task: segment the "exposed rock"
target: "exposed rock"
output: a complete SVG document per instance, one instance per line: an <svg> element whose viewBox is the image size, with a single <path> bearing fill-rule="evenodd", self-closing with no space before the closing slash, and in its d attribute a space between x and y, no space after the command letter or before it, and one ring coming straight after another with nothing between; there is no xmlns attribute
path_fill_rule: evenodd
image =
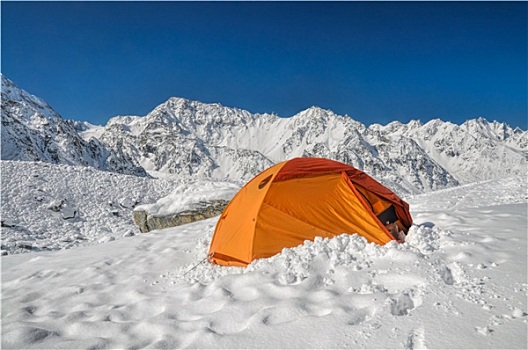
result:
<svg viewBox="0 0 528 350"><path fill-rule="evenodd" d="M15 225L12 219L8 218L6 218L1 220L1 227L15 227Z"/></svg>
<svg viewBox="0 0 528 350"><path fill-rule="evenodd" d="M16 241L16 246L19 248L23 249L32 250L34 249L33 242L21 241L17 242Z"/></svg>
<svg viewBox="0 0 528 350"><path fill-rule="evenodd" d="M164 216L158 216L152 215L143 210L136 210L132 212L134 221L139 228L141 232L145 233L153 230L160 229L182 225L220 215L229 202L225 200L220 199L207 202L202 202L198 203L198 208Z"/></svg>
<svg viewBox="0 0 528 350"><path fill-rule="evenodd" d="M124 235L123 233L123 237L131 237L135 235L133 231L131 230L127 231Z"/></svg>
<svg viewBox="0 0 528 350"><path fill-rule="evenodd" d="M133 218L134 222L139 228L141 232L149 232L149 229L147 225L147 212L142 210L134 210L132 213Z"/></svg>
<svg viewBox="0 0 528 350"><path fill-rule="evenodd" d="M57 213L60 213L62 218L66 220L69 219L75 218L77 215L77 210L73 207L67 203L67 201L63 199L64 200L55 200L48 204L47 209Z"/></svg>
<svg viewBox="0 0 528 350"><path fill-rule="evenodd" d="M119 201L120 206L124 208L133 208L137 205L139 201L135 199L128 197L126 197Z"/></svg>
<svg viewBox="0 0 528 350"><path fill-rule="evenodd" d="M65 202L64 200L59 201L57 200L53 200L47 207L48 209L54 212L60 212L62 207L63 206Z"/></svg>
<svg viewBox="0 0 528 350"><path fill-rule="evenodd" d="M63 218L63 219L68 220L66 219L71 219L76 217L77 212L73 207L66 205L61 208L61 214Z"/></svg>

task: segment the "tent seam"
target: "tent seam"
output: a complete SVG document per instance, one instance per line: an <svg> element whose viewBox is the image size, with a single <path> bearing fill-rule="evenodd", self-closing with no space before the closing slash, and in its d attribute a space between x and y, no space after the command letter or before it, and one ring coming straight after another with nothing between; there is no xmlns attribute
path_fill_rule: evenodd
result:
<svg viewBox="0 0 528 350"><path fill-rule="evenodd" d="M264 200L262 204L265 204L270 207L282 213L283 213L289 217L293 218L317 229L321 230L325 232L330 232L309 222L305 221L286 212L268 203L265 203ZM344 231L343 233L345 233Z"/></svg>
<svg viewBox="0 0 528 350"><path fill-rule="evenodd" d="M265 195L264 195L256 213L256 217L254 219L254 225L253 232L255 232L255 234L251 235L250 242L250 246L249 254L248 258L251 262L254 250L254 245L256 233L256 227L261 208L262 208L263 203L264 203L269 191L275 180L275 179L280 172L281 170L288 161L284 161L281 166L273 176L268 183Z"/></svg>
<svg viewBox="0 0 528 350"><path fill-rule="evenodd" d="M379 220L375 214L367 204L366 206L365 200L360 196L358 194L359 191L356 189L354 183L350 179L347 174L343 170L342 174L350 188L352 189L352 191L358 198L365 208L365 209L378 224L384 233L386 233L388 237L392 239L392 240L396 240L396 239L388 230L383 223Z"/></svg>

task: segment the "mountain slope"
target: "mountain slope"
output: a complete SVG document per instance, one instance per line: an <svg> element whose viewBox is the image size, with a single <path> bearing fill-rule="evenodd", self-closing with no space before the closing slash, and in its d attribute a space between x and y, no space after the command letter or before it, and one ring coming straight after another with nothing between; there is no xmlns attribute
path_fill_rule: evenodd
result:
<svg viewBox="0 0 528 350"><path fill-rule="evenodd" d="M375 124L368 127L347 116L339 116L328 110L312 107L286 119L268 114L258 115L239 109L176 98L171 98L144 117L113 117L103 129L100 139L112 149L119 148L139 161L148 171L167 172L188 176L228 180L247 181L259 171L274 163L295 157L309 156L330 158L350 164L365 171L400 193L416 193L450 187L463 183L524 173L527 162L527 132L514 130L505 124L480 119L469 121L460 126L438 120L432 121L424 125L415 120L407 124L395 122L385 126Z"/></svg>
<svg viewBox="0 0 528 350"><path fill-rule="evenodd" d="M118 174L89 167L39 162L5 161L1 161L2 186L1 217L2 221L1 238L1 249L3 254L25 253L38 251L67 249L81 245L88 245L121 238L139 233L132 219L132 210L136 205L152 203L170 193L177 184L173 181Z"/></svg>
<svg viewBox="0 0 528 350"><path fill-rule="evenodd" d="M111 149L119 149L135 159L147 170L153 172L175 173L185 177L194 177L223 180L246 181L270 165L290 158L306 156L330 158L350 164L366 171L383 182L403 192L420 192L459 184L456 180L442 168L411 140L405 139L400 142L375 147L365 138L366 126L350 118L336 115L332 112L313 107L290 118L282 118L270 114L258 115L234 108L229 108L216 104L208 104L176 98L172 98L155 109L145 117L124 116L112 118L98 134L100 139ZM398 149L400 153L388 152L389 148L393 150Z"/></svg>
<svg viewBox="0 0 528 350"><path fill-rule="evenodd" d="M495 121L491 123L482 118L467 121L461 125L444 122L438 119L432 120L425 124L414 122L405 125L395 122L384 126L374 125L369 128L390 139L403 137L412 139L445 169L462 183L466 183L526 173L528 156L528 132L524 132L519 129L513 129L504 123L499 123Z"/></svg>
<svg viewBox="0 0 528 350"><path fill-rule="evenodd" d="M105 126L95 126L85 123L64 120L44 102L16 87L12 82L2 76L2 159L39 160L53 163L86 165L127 174L165 176L182 179L225 180L243 183L272 164L295 157L324 157L344 162L365 171L398 193L421 193L472 182L526 173L528 160L528 132L495 121L491 123L481 118L458 125L436 119L424 124L415 120L405 124L394 122L384 126L377 124L367 126L347 116L336 115L333 111L312 107L286 119L273 114L255 114L239 109L173 97L161 104L145 116L118 116L110 119Z"/></svg>
<svg viewBox="0 0 528 350"><path fill-rule="evenodd" d="M1 110L1 140L2 144L1 159L8 160L41 161L57 164L84 165L119 173L145 176L146 172L117 148L111 151L102 143L96 139L85 140L78 134L73 121L64 119L50 107L47 103L17 87L14 83L2 75Z"/></svg>

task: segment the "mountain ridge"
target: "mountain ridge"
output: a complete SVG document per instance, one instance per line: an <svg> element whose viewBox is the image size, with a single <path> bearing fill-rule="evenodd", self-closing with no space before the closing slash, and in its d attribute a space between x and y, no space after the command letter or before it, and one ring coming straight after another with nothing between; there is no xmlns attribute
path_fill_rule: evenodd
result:
<svg viewBox="0 0 528 350"><path fill-rule="evenodd" d="M95 126L85 122L74 122L64 119L42 100L37 98L36 105L29 108L32 120L55 120L58 129L67 129L67 135L83 148L105 149L109 158L120 160L110 167L100 155L88 157L79 149L77 158L59 151L62 160L45 153L47 145L41 142L24 143L22 135L11 146L13 119L27 117L27 110L14 109L9 105L27 103L28 98L16 98L27 93L2 76L2 159L18 159L11 153L4 152L5 144L10 149L30 149L32 157L17 156L19 160L38 160L92 166L105 170L120 172L127 171L140 176L150 173L156 176L167 175L190 179L228 180L243 183L272 164L294 157L325 157L346 163L363 170L400 193L421 193L466 183L525 173L528 156L528 132L497 121L489 122L483 118L471 119L459 125L437 119L423 123L416 119L404 124L396 121L384 125L374 124L367 126L346 115L339 115L330 110L314 106L286 118L273 114L255 114L239 108L226 107L218 103L208 104L173 96L157 106L145 116L114 116L103 126ZM49 136L60 146L63 139L60 132ZM27 136L30 131L17 128L16 133ZM4 88L4 79L12 84Z"/></svg>
<svg viewBox="0 0 528 350"><path fill-rule="evenodd" d="M78 133L75 126L75 122L65 119L51 108L45 101L26 92L2 75L1 108L1 120L2 124L1 135L1 160L41 161L58 164L90 166L99 169L120 173L141 176L147 176L145 170L137 165L134 161L118 150L111 151L97 139L84 140Z"/></svg>

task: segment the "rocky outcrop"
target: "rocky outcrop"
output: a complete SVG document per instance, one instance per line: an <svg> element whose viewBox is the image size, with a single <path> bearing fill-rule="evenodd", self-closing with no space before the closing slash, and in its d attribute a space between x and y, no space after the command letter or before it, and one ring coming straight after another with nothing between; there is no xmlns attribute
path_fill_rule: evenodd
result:
<svg viewBox="0 0 528 350"><path fill-rule="evenodd" d="M229 202L230 201L219 199L217 200L197 203L193 209L183 211L176 213L163 216L151 214L144 210L140 209L134 210L132 214L135 223L143 233L158 229L160 229L182 225L220 215Z"/></svg>

